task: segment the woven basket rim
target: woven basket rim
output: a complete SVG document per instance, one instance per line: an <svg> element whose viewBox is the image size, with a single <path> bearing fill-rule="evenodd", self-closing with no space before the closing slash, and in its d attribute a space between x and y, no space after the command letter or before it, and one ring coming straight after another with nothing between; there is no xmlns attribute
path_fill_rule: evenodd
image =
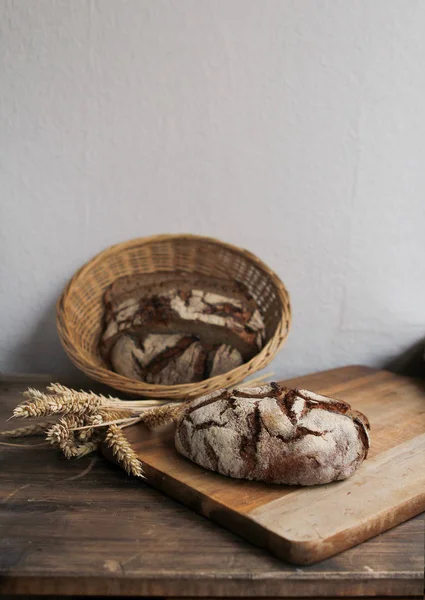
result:
<svg viewBox="0 0 425 600"><path fill-rule="evenodd" d="M234 377L241 374L241 381L251 372L250 365L261 355L266 356L276 337L281 337L281 340L273 353L273 357L286 338L292 322L292 314L289 293L278 275L259 258L250 251L219 239L208 236L186 233L175 233L171 234L161 234L135 238L114 244L100 251L80 267L67 282L56 304L56 321L58 333L66 352L77 367L87 373L87 369L91 371L91 377L101 381L116 382L118 389L129 387L129 383L140 390L136 393L143 394L143 389L150 390L155 389L159 396L166 396L170 389L178 391L180 395L189 394L193 391L194 386L199 387L203 382L170 385L152 384L126 377L95 363L92 354L76 344L69 331L66 319L67 301L72 287L85 275L87 270L92 268L111 254L129 249L163 241L184 240L190 239L194 241L209 243L230 250L237 254L243 253L253 263L270 277L282 303L286 303L287 309L285 324L286 332L283 333L283 320L282 316L272 336L259 352L247 362L229 371ZM213 386L216 380L225 380L227 373L206 379L207 383ZM78 350L79 358L75 358L75 349ZM111 383L107 384L112 387Z"/></svg>
<svg viewBox="0 0 425 600"><path fill-rule="evenodd" d="M66 287L77 280L80 275L84 274L85 270L101 261L106 256L115 252L115 251L124 247L128 248L143 245L148 245L153 242L157 242L169 240L184 239L190 239L213 244L222 247L224 247L237 253L243 252L264 271L276 280L283 287L283 283L275 272L259 258L250 251L219 239L208 236L203 236L195 234L185 233L183 234L161 234L144 237L133 238L127 241L119 242L103 249L86 262L75 272L66 285Z"/></svg>

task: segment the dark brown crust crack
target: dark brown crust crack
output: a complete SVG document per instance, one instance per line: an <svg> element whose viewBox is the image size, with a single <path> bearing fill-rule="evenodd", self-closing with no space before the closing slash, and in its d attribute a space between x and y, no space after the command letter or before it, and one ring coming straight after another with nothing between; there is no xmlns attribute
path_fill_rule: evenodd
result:
<svg viewBox="0 0 425 600"><path fill-rule="evenodd" d="M259 393L254 396L247 391L244 391L240 389L235 389L232 393L235 398L246 399L251 399L255 397L255 398L262 399L268 397L272 397L270 392L266 391Z"/></svg>
<svg viewBox="0 0 425 600"><path fill-rule="evenodd" d="M203 466L223 474L239 478L255 479L268 482L310 485L343 479L351 475L366 457L369 445L367 430L368 424L367 418L344 402L331 399L327 401L311 398L295 389L286 389L275 383L259 389L237 389L231 393L225 390L216 396L206 399L193 407L190 403L177 423L176 439L178 448L184 455ZM314 429L303 424L303 418L316 409ZM319 423L329 423L329 417L321 416L322 412L341 416L341 420L332 416L329 429ZM281 412L285 417L282 433L278 432L280 420L275 411ZM294 410L295 402L301 398L304 402L303 410ZM208 406L208 418L203 422L202 413ZM267 398L274 398L275 403L267 401L262 410L262 402ZM231 434L223 435L219 432L231 429ZM209 431L216 430L213 438L209 437ZM203 445L203 451L198 455L199 444ZM323 442L316 442L316 438L322 438ZM272 430L266 424L273 423ZM193 432L189 440L188 431ZM218 405L215 414L213 406Z"/></svg>
<svg viewBox="0 0 425 600"><path fill-rule="evenodd" d="M223 390L221 394L213 397L214 398L208 398L204 401L198 404L199 405L192 406L189 404L185 412L185 416L191 415L194 412L198 410L216 402L220 400L225 399L231 401L231 393L227 390Z"/></svg>
<svg viewBox="0 0 425 600"><path fill-rule="evenodd" d="M219 460L219 456L215 449L214 448L207 439L206 441L205 439L205 446L208 458L210 461L212 470L216 471L218 470Z"/></svg>
<svg viewBox="0 0 425 600"><path fill-rule="evenodd" d="M365 450L364 458L366 458L370 447L370 443L368 434L367 434L365 426L362 420L356 417L353 420L356 428L358 432L360 439L362 440L363 446Z"/></svg>
<svg viewBox="0 0 425 600"><path fill-rule="evenodd" d="M246 465L247 473L253 470L258 459L257 448L262 431L262 423L258 403L256 403L252 412L247 415L248 432L247 435L241 436L240 451L240 455Z"/></svg>

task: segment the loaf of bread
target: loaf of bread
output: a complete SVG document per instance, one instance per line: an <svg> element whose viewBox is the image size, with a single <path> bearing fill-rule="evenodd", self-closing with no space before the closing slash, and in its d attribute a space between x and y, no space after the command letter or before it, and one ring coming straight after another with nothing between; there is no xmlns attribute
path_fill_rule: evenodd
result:
<svg viewBox="0 0 425 600"><path fill-rule="evenodd" d="M265 325L256 304L243 285L229 280L175 272L148 274L120 277L104 293L105 313L105 328L100 341L101 354L116 372L127 377L153 384L172 385L196 382L228 372L254 356L262 347L265 337Z"/></svg>
<svg viewBox="0 0 425 600"><path fill-rule="evenodd" d="M235 478L294 485L307 485L322 484L347 478L355 471L366 457L369 448L368 421L364 415L352 409L349 404L304 390L286 389L273 383L256 388L245 389L221 390L189 402L178 419L175 436L175 444L178 452L204 468Z"/></svg>
<svg viewBox="0 0 425 600"><path fill-rule="evenodd" d="M263 320L255 302L249 297L243 286L230 281L196 276L188 276L183 280L174 275L159 279L159 274L134 278L126 277L118 279L107 291L104 298L106 309L105 317L106 327L101 340L101 350L104 357L108 358L111 350L119 336L124 333L161 333L168 334L183 333L196 336L204 343L218 346L224 344L236 349L242 356L244 360L248 360L260 350L264 341L265 328Z"/></svg>
<svg viewBox="0 0 425 600"><path fill-rule="evenodd" d="M124 334L117 339L110 354L110 362L116 372L129 378L144 381L151 384L174 385L199 381L228 371L242 364L242 357L237 350L225 345L215 346L201 343L195 336L183 334L150 334L142 336Z"/></svg>

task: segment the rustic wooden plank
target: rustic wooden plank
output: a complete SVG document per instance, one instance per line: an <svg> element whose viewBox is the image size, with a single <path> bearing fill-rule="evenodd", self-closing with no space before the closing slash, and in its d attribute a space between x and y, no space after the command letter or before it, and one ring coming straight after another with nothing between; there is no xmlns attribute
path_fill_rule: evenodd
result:
<svg viewBox="0 0 425 600"><path fill-rule="evenodd" d="M18 597L21 600L37 600L45 597L46 596L34 595L20 595L20 597L8 595L2 597L2 600L17 600ZM123 596L91 596L92 600L103 600L104 598L108 598L108 600L121 600ZM49 596L49 600L68 600L70 596L57 595ZM169 600L190 600L194 597L182 596L170 596ZM388 600L388 597L378 596L372 597L363 597L363 600ZM203 600L218 600L219 597L215 596L203 597ZM392 600L406 600L407 596L398 596L396 597L392 597ZM326 600L340 600L340 597L327 597ZM228 600L233 600L240 599L240 596L235 596L231 597L228 597ZM265 600L266 597L258 597L257 595L256 600ZM285 600L295 600L295 596L290 598L286 597ZM274 600L278 600L283 596L276 596Z"/></svg>
<svg viewBox="0 0 425 600"><path fill-rule="evenodd" d="M351 546L359 543L386 529L417 514L425 502L425 471L424 467L425 447L425 433L407 441L380 454L364 464L364 468L358 471L350 478L335 485L319 486L311 489L308 494L301 490L262 506L248 514L256 522L266 528L269 534L291 542L292 561L308 563L320 556L328 556L347 547L347 535ZM279 539L271 539L270 544L279 543Z"/></svg>
<svg viewBox="0 0 425 600"><path fill-rule="evenodd" d="M127 477L121 470L96 455L76 461L66 461L55 451L47 447L25 448L0 447L0 598L7 594L21 594L133 596L288 597L313 596L358 595L421 596L423 591L423 563L424 518L420 516L339 555L309 567L298 568L285 563L215 525L136 479ZM33 382L3 384L0 399L0 428L11 427L5 421L20 398L18 392Z"/></svg>
<svg viewBox="0 0 425 600"><path fill-rule="evenodd" d="M149 483L230 530L296 564L310 564L367 539L425 510L425 474L422 465L425 447L423 442L425 430L425 391L422 383L383 371L375 371L362 367L350 367L339 370L300 378L284 383L336 395L367 415L370 419L372 431L372 445L368 459L357 473L347 481L318 488L297 488L293 486L274 486L224 477L203 469L182 457L174 451L173 431L150 432L139 425L126 430L126 435L143 464ZM296 538L303 522L307 528L301 538ZM297 509L297 505L305 506L310 518ZM321 497L335 499L319 501ZM319 528L321 532L319 538L315 533ZM333 521L331 508L336 515ZM317 507L311 506L317 499Z"/></svg>

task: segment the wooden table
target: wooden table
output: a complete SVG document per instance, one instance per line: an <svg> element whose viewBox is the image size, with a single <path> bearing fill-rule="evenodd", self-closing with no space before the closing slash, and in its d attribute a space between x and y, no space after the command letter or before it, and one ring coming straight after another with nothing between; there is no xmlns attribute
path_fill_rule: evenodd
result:
<svg viewBox="0 0 425 600"><path fill-rule="evenodd" d="M77 461L67 461L49 446L15 448L1 445L0 450L0 598L17 595L81 596L236 597L302 597L370 596L423 597L424 541L424 515L419 516L340 555L309 567L299 568L286 564L199 516L136 479L127 477L124 472L96 454ZM20 400L19 392L29 386L40 387L49 380L44 377L9 377L2 377L0 385L0 429L6 429L5 420ZM40 444L43 438L23 442Z"/></svg>

